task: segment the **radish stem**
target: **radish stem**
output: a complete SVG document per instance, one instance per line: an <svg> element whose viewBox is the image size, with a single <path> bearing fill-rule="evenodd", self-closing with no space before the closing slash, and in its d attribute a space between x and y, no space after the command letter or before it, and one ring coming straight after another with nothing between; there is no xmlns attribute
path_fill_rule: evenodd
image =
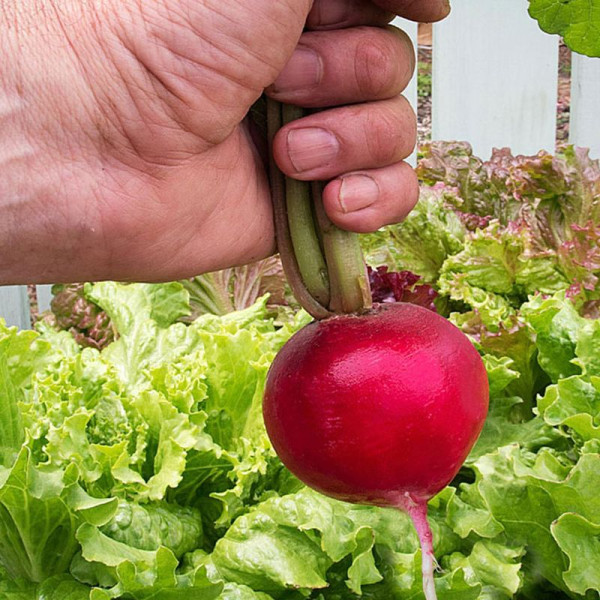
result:
<svg viewBox="0 0 600 600"><path fill-rule="evenodd" d="M286 203L289 230L296 258L301 276L306 287L313 297L323 306L328 306L330 302L330 286L326 262L321 247L314 217L310 183L285 177ZM304 110L297 106L282 104L283 125L287 124L304 116Z"/></svg>
<svg viewBox="0 0 600 600"><path fill-rule="evenodd" d="M360 313L371 308L372 302L366 267L359 240L358 235L341 229L334 225L327 215L323 206L322 195L324 186L322 182L313 182L312 186L315 211L319 228L321 233L331 286L331 299L329 307L334 313Z"/></svg>
<svg viewBox="0 0 600 600"><path fill-rule="evenodd" d="M427 517L427 502L423 500L414 500L407 492L398 503L398 508L409 515L412 521L416 530L420 542L422 557L422 570L423 590L426 600L437 600L434 577L434 570L437 564L435 558L433 548L433 535Z"/></svg>
<svg viewBox="0 0 600 600"><path fill-rule="evenodd" d="M269 161L270 179L277 244L286 277L294 295L304 309L317 319L323 319L333 315L330 311L316 300L307 288L302 278L294 251L289 229L287 213L285 177L276 164L270 151ZM283 124L281 104L273 100L267 98L267 124L269 144L272 148L273 138Z"/></svg>
<svg viewBox="0 0 600 600"><path fill-rule="evenodd" d="M286 276L294 295L303 308L318 320L345 313L365 313L371 306L371 295L367 270L357 236L336 227L327 217L322 206L323 183L313 183L311 196L311 184L286 178L276 165L271 150L269 164L277 244ZM300 108L281 104L267 97L267 126L269 143L271 148L275 134L284 124L304 116L304 111Z"/></svg>

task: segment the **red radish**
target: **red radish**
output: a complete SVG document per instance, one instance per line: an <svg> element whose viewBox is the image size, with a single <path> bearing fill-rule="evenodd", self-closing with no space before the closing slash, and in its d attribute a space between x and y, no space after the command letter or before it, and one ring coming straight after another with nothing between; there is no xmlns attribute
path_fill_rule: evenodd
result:
<svg viewBox="0 0 600 600"><path fill-rule="evenodd" d="M380 305L363 315L340 315L310 324L291 338L276 357L269 372L264 400L264 417L268 433L281 460L302 481L324 494L344 501L399 508L410 514L422 544L424 589L427 600L435 599L433 572L434 562L431 532L426 518L427 502L454 478L482 429L488 406L488 379L480 356L466 336L444 318L422 307L409 304Z"/></svg>

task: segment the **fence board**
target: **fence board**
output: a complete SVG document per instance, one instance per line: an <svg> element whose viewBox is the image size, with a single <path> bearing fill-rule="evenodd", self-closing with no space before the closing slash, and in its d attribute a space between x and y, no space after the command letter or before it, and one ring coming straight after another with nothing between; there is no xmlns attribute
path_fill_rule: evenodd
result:
<svg viewBox="0 0 600 600"><path fill-rule="evenodd" d="M432 138L443 140L466 140L472 144L476 154L488 159L493 147L509 146L515 153L532 154L544 149L553 152L555 148L556 110L558 79L558 37L544 34L527 14L527 3L522 0L456 0L450 17L435 26L433 50L433 89Z"/></svg>
<svg viewBox="0 0 600 600"><path fill-rule="evenodd" d="M26 286L5 286L0 288L0 317L4 318L9 326L17 326L22 329L27 329L31 328L30 314L29 309L29 303Z"/></svg>
<svg viewBox="0 0 600 600"><path fill-rule="evenodd" d="M599 115L600 105L600 58L590 58L579 55L573 53L572 73L571 119L570 132L570 142L579 146L590 148L590 154L595 158L600 158L600 119Z"/></svg>
<svg viewBox="0 0 600 600"><path fill-rule="evenodd" d="M418 26L416 23L400 18L396 18L392 24L406 32L412 39L416 54L418 44ZM415 74L409 85L403 93L403 94L410 102L416 113L417 109L418 96L417 95L417 70L415 70ZM407 161L411 164L416 166L416 150Z"/></svg>

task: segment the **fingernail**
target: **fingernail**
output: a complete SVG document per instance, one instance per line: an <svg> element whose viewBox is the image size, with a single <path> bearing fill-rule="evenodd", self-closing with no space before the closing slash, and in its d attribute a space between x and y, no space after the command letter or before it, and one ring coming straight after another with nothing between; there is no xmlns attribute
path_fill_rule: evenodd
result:
<svg viewBox="0 0 600 600"><path fill-rule="evenodd" d="M276 93L289 92L313 87L321 81L323 68L322 62L318 54L310 48L305 48L301 47L296 50L278 77L272 85L272 91Z"/></svg>
<svg viewBox="0 0 600 600"><path fill-rule="evenodd" d="M365 175L350 175L342 179L339 195L339 200L343 213L349 213L354 212L365 208L372 205L377 201L380 192L379 187L376 182L372 177Z"/></svg>
<svg viewBox="0 0 600 600"><path fill-rule="evenodd" d="M339 150L339 143L336 137L332 133L320 128L304 128L302 129L294 129L289 132L287 137L288 153L293 166L297 173L305 172L325 165L337 157Z"/></svg>

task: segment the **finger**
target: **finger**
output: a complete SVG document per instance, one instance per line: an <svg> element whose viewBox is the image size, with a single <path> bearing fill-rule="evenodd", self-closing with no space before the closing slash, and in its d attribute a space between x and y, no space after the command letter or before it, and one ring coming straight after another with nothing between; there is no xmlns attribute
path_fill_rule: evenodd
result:
<svg viewBox="0 0 600 600"><path fill-rule="evenodd" d="M451 8L449 0L372 0L376 5L385 10L393 13L410 20L423 23L439 21L448 16L450 12Z"/></svg>
<svg viewBox="0 0 600 600"><path fill-rule="evenodd" d="M347 174L329 183L324 190L323 199L325 210L332 221L341 228L359 233L373 232L386 225L402 221L416 205L419 195L419 184L414 170L404 161L381 169L355 172Z"/></svg>
<svg viewBox="0 0 600 600"><path fill-rule="evenodd" d="M394 27L384 28L361 27L327 32L309 32L304 34L291 59L277 79L266 91L268 95L282 102L308 107L321 107L392 98L405 89L412 77L415 66L415 52L409 36Z"/></svg>
<svg viewBox="0 0 600 600"><path fill-rule="evenodd" d="M394 14L381 8L369 0L315 0L307 21L307 29L337 29L365 25L385 25L393 20Z"/></svg>
<svg viewBox="0 0 600 600"><path fill-rule="evenodd" d="M282 171L291 177L302 180L326 180L357 169L371 169L387 166L400 161L410 155L416 143L416 117L406 98L399 96L394 99L333 109L313 114L286 125L275 136L273 146L274 157Z"/></svg>

